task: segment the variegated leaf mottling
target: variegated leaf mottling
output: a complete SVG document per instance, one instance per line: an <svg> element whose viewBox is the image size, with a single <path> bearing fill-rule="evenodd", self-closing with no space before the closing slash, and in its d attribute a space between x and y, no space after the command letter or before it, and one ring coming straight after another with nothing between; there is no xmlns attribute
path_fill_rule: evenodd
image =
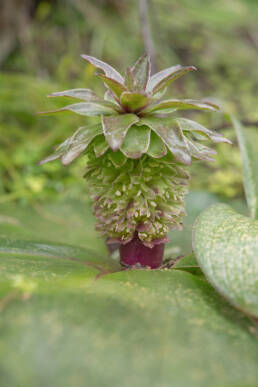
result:
<svg viewBox="0 0 258 387"><path fill-rule="evenodd" d="M131 126L140 119L134 114L123 114L125 115L112 116L106 117L108 116L102 116L102 125L104 134L107 142L111 148L111 149L116 150L120 148L122 144L128 130Z"/></svg>
<svg viewBox="0 0 258 387"><path fill-rule="evenodd" d="M217 290L222 294L233 304L238 308L251 315L258 317L258 222L235 212L228 205L222 204L216 204L204 211L197 220L194 227L193 240L195 253L198 261L204 273Z"/></svg>

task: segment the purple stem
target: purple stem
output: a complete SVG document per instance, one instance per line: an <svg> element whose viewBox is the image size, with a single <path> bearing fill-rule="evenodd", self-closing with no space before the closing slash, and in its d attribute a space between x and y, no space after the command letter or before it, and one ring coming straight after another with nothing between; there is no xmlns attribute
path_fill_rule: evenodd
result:
<svg viewBox="0 0 258 387"><path fill-rule="evenodd" d="M120 245L120 262L122 266L127 267L138 265L143 266L147 266L151 268L151 269L155 269L161 266L163 257L164 249L164 243L158 244L151 248L145 246L136 235L129 243L124 245Z"/></svg>

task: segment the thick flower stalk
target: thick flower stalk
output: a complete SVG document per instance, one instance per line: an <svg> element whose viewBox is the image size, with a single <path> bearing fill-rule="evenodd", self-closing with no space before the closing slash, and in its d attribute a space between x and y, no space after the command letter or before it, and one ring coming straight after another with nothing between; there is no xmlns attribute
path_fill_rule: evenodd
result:
<svg viewBox="0 0 258 387"><path fill-rule="evenodd" d="M87 55L82 55L82 58L102 71L96 75L103 80L107 90L103 99L97 96L91 89L75 89L51 94L50 96L68 96L84 101L67 106L57 111L68 111L87 116L100 116L99 124L82 126L69 138L59 145L54 153L40 163L44 163L60 158L63 164L67 165L83 153L88 156L85 175L88 190L93 202L93 207L97 220L96 229L111 243L120 242L121 263L125 266L139 265L154 268L161 264L164 246L170 229L180 229L185 212L184 205L184 197L187 191L188 174L184 168L195 160L204 160L211 161L216 152L201 143L207 139L216 142L231 142L218 133L211 131L194 121L176 116L176 111L191 109L209 111L218 111L217 106L209 102L195 100L161 99L168 85L188 72L197 69L192 66L185 67L177 65L150 76L150 59L145 55L140 58L132 68L127 68L124 77L106 63Z"/></svg>

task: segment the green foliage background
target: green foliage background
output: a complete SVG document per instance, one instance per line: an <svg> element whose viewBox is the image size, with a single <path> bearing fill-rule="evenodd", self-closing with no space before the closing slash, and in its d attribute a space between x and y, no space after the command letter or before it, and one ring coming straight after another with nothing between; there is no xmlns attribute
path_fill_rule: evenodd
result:
<svg viewBox="0 0 258 387"><path fill-rule="evenodd" d="M1 63L0 74L0 204L16 200L27 202L55 199L59 197L83 198L85 190L82 177L85 160L81 159L65 169L58 161L39 167L37 162L48 154L56 144L72 133L85 119L68 113L43 118L35 116L35 112L61 106L65 101L54 101L45 97L50 92L79 87L90 87L101 93L101 82L93 78L94 69L82 61L78 55L85 53L101 58L122 71L142 54L144 46L139 18L138 1L114 0L61 0L57 1L37 1L26 26L16 38L14 47ZM240 119L258 121L257 101L258 79L257 57L258 43L258 2L254 0L180 0L152 0L149 4L150 21L153 41L156 53L156 70L176 64L197 66L198 72L187 76L169 88L170 97L206 98L211 97L220 101L226 111L237 114ZM223 143L217 146L218 155L214 164L197 163L192 169L192 189L207 190L231 199L243 197L240 156L233 131L231 127L222 130L234 143L233 148ZM223 126L224 120L223 115L193 113L196 120L212 129Z"/></svg>

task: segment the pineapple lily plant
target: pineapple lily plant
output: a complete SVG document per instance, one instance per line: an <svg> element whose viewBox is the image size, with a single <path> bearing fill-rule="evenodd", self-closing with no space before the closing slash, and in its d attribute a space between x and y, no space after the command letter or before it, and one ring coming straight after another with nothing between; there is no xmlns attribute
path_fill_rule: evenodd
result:
<svg viewBox="0 0 258 387"><path fill-rule="evenodd" d="M189 177L186 167L196 160L213 161L212 157L216 152L202 143L206 140L231 143L222 135L208 129L194 121L178 116L178 111L191 109L214 112L219 108L210 102L190 99L162 99L168 85L189 72L197 69L192 66L174 65L151 76L150 58L145 54L131 67L127 68L124 77L109 65L91 56L81 55L84 59L98 69L96 76L102 79L107 89L103 98L96 95L91 89L76 89L53 93L51 97L68 96L84 101L63 107L56 111L69 111L86 116L99 116L99 124L82 126L59 146L53 154L41 161L41 164L60 158L63 165L67 165L82 154L87 156L87 163L84 177L93 205L94 213L97 219L96 229L106 238L108 243L120 243L120 261L123 266L148 266L155 269L162 264L164 245L168 240L168 231L180 229L185 212L184 198L187 191L187 184Z"/></svg>

